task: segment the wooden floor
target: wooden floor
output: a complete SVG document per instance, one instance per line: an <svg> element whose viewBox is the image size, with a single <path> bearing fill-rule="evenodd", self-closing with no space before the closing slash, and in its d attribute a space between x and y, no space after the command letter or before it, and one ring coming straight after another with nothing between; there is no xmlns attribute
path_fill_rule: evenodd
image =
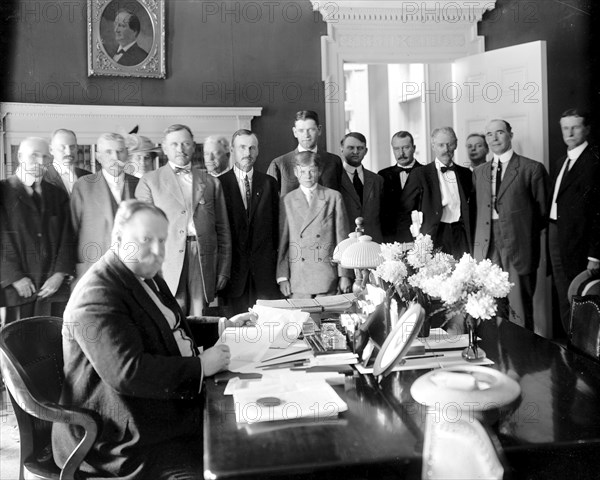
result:
<svg viewBox="0 0 600 480"><path fill-rule="evenodd" d="M19 435L16 420L9 400L4 387L1 387L0 412L0 480L18 480L19 456Z"/></svg>

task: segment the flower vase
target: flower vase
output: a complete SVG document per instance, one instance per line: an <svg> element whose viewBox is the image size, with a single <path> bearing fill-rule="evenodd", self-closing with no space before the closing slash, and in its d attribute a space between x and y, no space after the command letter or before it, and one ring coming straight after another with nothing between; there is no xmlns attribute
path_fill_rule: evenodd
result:
<svg viewBox="0 0 600 480"><path fill-rule="evenodd" d="M474 362L486 357L485 351L478 346L477 334L476 330L477 328L478 320L467 314L465 318L465 326L468 333L468 337L469 343L467 347L463 350L462 354L462 358L468 361Z"/></svg>

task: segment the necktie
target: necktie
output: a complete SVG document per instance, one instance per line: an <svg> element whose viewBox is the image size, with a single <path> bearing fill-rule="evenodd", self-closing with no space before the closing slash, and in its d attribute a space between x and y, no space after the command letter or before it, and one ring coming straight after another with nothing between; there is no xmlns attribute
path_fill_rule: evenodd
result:
<svg viewBox="0 0 600 480"><path fill-rule="evenodd" d="M38 211L41 212L42 206L42 201L41 196L37 190L38 186L38 182L34 182L31 187L33 189L32 198L35 205Z"/></svg>
<svg viewBox="0 0 600 480"><path fill-rule="evenodd" d="M566 165L561 181L561 186L562 184L568 176L570 169L571 158L568 157L567 160Z"/></svg>
<svg viewBox="0 0 600 480"><path fill-rule="evenodd" d="M453 171L455 170L455 166L456 165L452 164L448 166L443 166L441 167L441 171L442 173L446 173L448 171Z"/></svg>
<svg viewBox="0 0 600 480"><path fill-rule="evenodd" d="M399 175L401 186L403 189L405 185L409 175L414 167L405 167L397 166L397 170Z"/></svg>
<svg viewBox="0 0 600 480"><path fill-rule="evenodd" d="M494 208L495 206L496 211L498 211L497 204L497 200L502 180L502 164L500 160L498 160L498 162L496 170L496 180L495 199L495 203Z"/></svg>
<svg viewBox="0 0 600 480"><path fill-rule="evenodd" d="M178 325L180 320L176 307L175 309L168 297L161 292L158 288L156 282L152 279L143 279L144 283L149 286L152 291L157 297L161 303L173 311L177 320Z"/></svg>
<svg viewBox="0 0 600 480"><path fill-rule="evenodd" d="M359 177L358 173L358 169L357 168L354 172L353 180L353 184L361 203L362 203L363 191L363 185Z"/></svg>
<svg viewBox="0 0 600 480"><path fill-rule="evenodd" d="M251 198L251 189L247 173L244 177L245 194L246 204L246 212L248 216L250 216Z"/></svg>
<svg viewBox="0 0 600 480"><path fill-rule="evenodd" d="M190 173L190 168L188 167L180 167L176 166L175 169L175 174L177 174L177 175Z"/></svg>

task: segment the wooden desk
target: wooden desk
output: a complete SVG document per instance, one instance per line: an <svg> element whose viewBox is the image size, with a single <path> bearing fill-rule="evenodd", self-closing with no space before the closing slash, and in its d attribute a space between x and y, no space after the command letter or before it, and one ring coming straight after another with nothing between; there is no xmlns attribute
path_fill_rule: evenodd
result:
<svg viewBox="0 0 600 480"><path fill-rule="evenodd" d="M232 398L222 396L223 388L207 382L204 431L204 461L206 478L260 478L270 475L291 478L420 478L423 431L428 415L455 415L454 411L428 412L410 396L410 385L426 371L410 371L391 374L378 386L371 376L348 378L344 387L337 387L338 394L348 403L349 410L339 416L338 420L293 424L283 423L262 425L284 427L267 433L250 434L236 424ZM521 384L522 396L492 427L504 448L514 478L600 478L596 467L600 443L600 364L571 352L507 321L501 321L499 327L493 322L486 323L480 328L481 344L489 357L496 362L493 367L515 378Z"/></svg>

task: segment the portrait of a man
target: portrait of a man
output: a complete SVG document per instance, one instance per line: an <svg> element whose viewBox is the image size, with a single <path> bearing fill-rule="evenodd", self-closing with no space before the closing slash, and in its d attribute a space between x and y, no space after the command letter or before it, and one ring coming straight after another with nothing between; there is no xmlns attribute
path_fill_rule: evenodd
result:
<svg viewBox="0 0 600 480"><path fill-rule="evenodd" d="M148 52L139 46L137 42L141 27L139 18L136 14L125 9L121 9L117 14L114 23L114 27L115 39L118 45L116 52L112 58L121 65L128 66L133 66L139 64L148 56Z"/></svg>

